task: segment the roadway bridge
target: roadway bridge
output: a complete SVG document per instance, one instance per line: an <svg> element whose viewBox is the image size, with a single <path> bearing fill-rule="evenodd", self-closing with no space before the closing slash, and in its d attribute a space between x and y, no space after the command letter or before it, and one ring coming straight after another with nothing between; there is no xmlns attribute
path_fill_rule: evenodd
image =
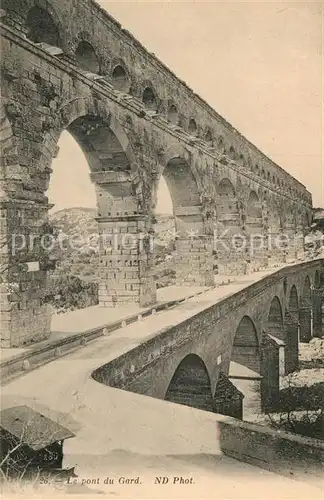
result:
<svg viewBox="0 0 324 500"><path fill-rule="evenodd" d="M2 57L1 93L1 235L2 239L1 266L1 346L18 347L28 342L46 339L50 333L50 313L48 305L47 273L53 266L43 241L51 237L47 214L50 207L46 194L49 185L52 160L58 153L58 139L65 129L74 136L88 160L91 178L96 187L98 232L102 241L98 265L100 277L99 301L102 306L111 307L115 300L119 304L138 304L142 307L156 303L156 290L152 272L153 258L150 241L154 236L154 222L158 183L163 174L172 198L177 235L176 273L178 285L211 286L214 273L233 275L257 271L275 263L289 263L302 253L305 229L311 224L312 210L311 195L305 187L265 155L181 81L112 17L92 0L3 0L1 12ZM125 240L135 241L134 248L124 244Z"/></svg>
<svg viewBox="0 0 324 500"><path fill-rule="evenodd" d="M323 457L323 446L315 440L284 435L240 421L238 392L229 378L231 365L242 368L237 374L259 373L264 384L260 395L267 398L264 405L275 404L279 388L279 375L298 368L298 341L308 341L314 333L324 334L317 308L320 294L314 292L315 285L323 290L324 260L317 260L283 268L275 272L257 273L223 286L207 290L174 306L144 316L109 333L107 324L97 328L99 338L88 344L81 342L76 346L74 333L70 350L66 347L50 359L41 357L44 353L39 347L25 348L25 355L19 354L21 363L29 356L32 364L18 378L5 383L2 390L4 407L20 404L27 404L59 421L76 433L75 443L68 444L67 458L68 466L78 464L78 473L84 476L105 475L107 469L118 475L122 469L124 476L133 466L140 476L147 474L147 468L152 468L152 475L164 476L169 474L189 476L190 466L198 475L204 474L213 488L225 473L220 483L226 498L233 494L228 476L229 472L245 475L244 489L258 469L233 461L229 457L310 482L314 487L320 483L318 468ZM202 478L193 489L186 489L186 495L201 494ZM290 479L291 497L303 487ZM260 481L273 481L276 488L276 476L260 475ZM66 345L66 339L56 340L56 347ZM151 485L152 478L144 481L147 488ZM315 499L321 491L314 489ZM50 351L55 345L49 343L47 347ZM219 413L236 417L222 417ZM2 366L11 361L9 356Z"/></svg>

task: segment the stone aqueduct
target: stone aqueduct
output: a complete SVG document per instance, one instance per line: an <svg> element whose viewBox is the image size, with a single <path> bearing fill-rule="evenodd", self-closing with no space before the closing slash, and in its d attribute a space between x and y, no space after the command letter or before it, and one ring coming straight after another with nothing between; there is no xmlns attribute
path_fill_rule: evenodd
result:
<svg viewBox="0 0 324 500"><path fill-rule="evenodd" d="M323 333L321 306L323 300L321 294L314 291L324 291L324 259L286 267L192 316L187 320L166 330L96 370L92 377L99 382L149 396L241 418L241 401L235 401L237 394L230 381L243 380L242 393L247 397L246 387L260 378L261 384L260 402L264 409L275 407L279 400L280 376L288 374L298 369L299 342L309 342L313 336L321 337Z"/></svg>
<svg viewBox="0 0 324 500"><path fill-rule="evenodd" d="M284 262L294 258L303 247L303 231L311 223L312 199L306 188L262 153L218 114L92 0L3 0L1 14L2 51L1 164L1 264L4 278L1 287L2 321L2 345L14 346L46 337L50 329L50 317L46 300L46 274L52 265L39 239L50 230L46 221L49 205L46 195L50 179L52 159L58 155L58 140L63 130L68 130L80 145L88 161L97 196L99 234L104 235L106 244L100 248L100 305L110 306L114 294L119 303L135 302L145 306L155 302L156 292L151 271L153 259L146 235L154 233L154 212L158 182L162 174L166 180L172 197L177 232L177 283L209 285L216 270L226 274L260 269L273 261ZM278 248L270 243L251 253L253 239L264 237L267 242L282 234L297 238L294 245ZM127 235L138 235L141 240L135 250L118 245L108 250L109 242L116 236L121 238ZM228 251L222 243L215 248L215 231L226 244L233 234L242 234L248 242L246 249L231 244ZM19 252L12 246L14 234L24 236L27 243ZM199 236L188 236L193 228Z"/></svg>

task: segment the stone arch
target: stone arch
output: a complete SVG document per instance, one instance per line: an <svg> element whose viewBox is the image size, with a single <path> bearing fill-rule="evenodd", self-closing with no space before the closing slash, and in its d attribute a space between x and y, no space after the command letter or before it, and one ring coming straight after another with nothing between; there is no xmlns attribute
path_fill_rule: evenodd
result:
<svg viewBox="0 0 324 500"><path fill-rule="evenodd" d="M175 243L176 249L176 283L184 285L201 284L213 284L214 276L212 270L213 261L212 256L212 236L206 233L202 192L201 184L195 166L188 162L185 155L181 156L170 157L168 153L164 157L169 158L162 174L168 188L173 207L174 221L176 232L176 239Z"/></svg>
<svg viewBox="0 0 324 500"><path fill-rule="evenodd" d="M168 119L172 124L177 125L179 124L179 115L178 110L175 104L173 103L169 103L168 110Z"/></svg>
<svg viewBox="0 0 324 500"><path fill-rule="evenodd" d="M164 177L168 186L172 200L174 208L179 207L200 206L201 202L197 181L191 167L186 159L179 156L176 156L168 160L163 172Z"/></svg>
<svg viewBox="0 0 324 500"><path fill-rule="evenodd" d="M259 198L257 194L254 190L252 190L249 195L248 201L247 204L247 215L248 217L262 219L262 211L260 202Z"/></svg>
<svg viewBox="0 0 324 500"><path fill-rule="evenodd" d="M114 86L119 90L124 92L128 92L130 88L130 81L129 76L124 64L122 62L118 62L118 63L114 65L112 72L112 81Z"/></svg>
<svg viewBox="0 0 324 500"><path fill-rule="evenodd" d="M146 108L152 111L157 111L158 103L157 96L155 91L153 88L153 86L148 84L144 89L142 95L142 100Z"/></svg>
<svg viewBox="0 0 324 500"><path fill-rule="evenodd" d="M63 129L68 129L71 123L84 116L91 116L110 129L119 142L121 147L128 159L133 175L137 175L137 161L127 134L117 118L110 111L104 102L93 99L81 98L66 103L60 108L59 113L60 119L58 129L58 134L60 134ZM52 141L52 137L48 136L48 142Z"/></svg>
<svg viewBox="0 0 324 500"><path fill-rule="evenodd" d="M285 352L285 373L287 374L292 372L298 368L299 344L299 301L297 289L296 285L292 285L289 292L287 303L287 308L285 314L285 341L286 345Z"/></svg>
<svg viewBox="0 0 324 500"><path fill-rule="evenodd" d="M225 152L225 145L224 138L221 136L220 135L217 141L217 148L220 153L224 154Z"/></svg>
<svg viewBox="0 0 324 500"><path fill-rule="evenodd" d="M179 364L170 382L164 399L167 401L188 406L207 411L213 411L213 399L210 378L205 363L200 357L195 354L189 354Z"/></svg>
<svg viewBox="0 0 324 500"><path fill-rule="evenodd" d="M217 193L220 200L219 211L219 215L234 214L238 214L238 203L236 194L234 186L228 178L222 178L217 187Z"/></svg>
<svg viewBox="0 0 324 500"><path fill-rule="evenodd" d="M307 305L311 305L311 281L309 275L306 275L306 276L303 283L302 292L302 302Z"/></svg>
<svg viewBox="0 0 324 500"><path fill-rule="evenodd" d="M99 247L99 304L110 307L116 302L122 304L129 302L141 303L152 303L153 299L148 293L155 293L153 277L147 281L145 295L141 285L133 287L134 279L140 280L139 255L133 255L129 245L133 245L139 230L132 220L143 217L145 221L148 214L147 206L142 203L143 189L137 190L142 183L142 179L137 169L137 163L126 133L115 116L111 115L104 102L85 99L66 104L61 110L61 128L69 131L80 146L88 162L91 172L90 176L96 190L98 213L98 230L104 239L105 245ZM128 281L125 277L126 270L131 272L134 277ZM145 222L143 226L148 233L151 228L150 222ZM116 249L114 253L106 252L106 246ZM151 265L149 250L145 249L148 257L147 266ZM118 249L112 237L113 232L118 240Z"/></svg>
<svg viewBox="0 0 324 500"><path fill-rule="evenodd" d="M241 320L236 329L232 348L230 372L231 376L237 373L243 376L243 375L252 371L260 375L261 366L259 341L257 331L254 322L250 317L246 315Z"/></svg>
<svg viewBox="0 0 324 500"><path fill-rule="evenodd" d="M32 41L36 43L43 42L53 46L61 47L62 44L60 35L59 26L56 24L52 15L48 10L41 7L35 4L28 12L26 20L27 37Z"/></svg>
<svg viewBox="0 0 324 500"><path fill-rule="evenodd" d="M76 48L75 53L75 58L79 66L84 70L92 73L99 74L100 72L100 65L99 60L95 51L91 43L86 40L80 40Z"/></svg>
<svg viewBox="0 0 324 500"><path fill-rule="evenodd" d="M223 178L219 183L217 189L218 194L221 196L226 196L231 197L236 195L234 186L233 185L231 181L227 178Z"/></svg>
<svg viewBox="0 0 324 500"><path fill-rule="evenodd" d="M283 318L283 312L281 303L277 295L271 301L267 317L266 329L266 333L271 335L280 340L284 341L285 339L284 335Z"/></svg>
<svg viewBox="0 0 324 500"><path fill-rule="evenodd" d="M229 377L231 381L240 392L244 395L243 408L244 413L259 413L261 406L261 351L259 342L259 338L256 327L250 316L245 315L240 321L236 329L232 347L229 372Z"/></svg>
<svg viewBox="0 0 324 500"><path fill-rule="evenodd" d="M288 305L289 312L290 311L298 312L299 302L298 293L296 285L292 285L290 289Z"/></svg>
<svg viewBox="0 0 324 500"><path fill-rule="evenodd" d="M213 144L213 136L212 131L209 126L205 129L204 136L204 141L211 145Z"/></svg>
<svg viewBox="0 0 324 500"><path fill-rule="evenodd" d="M237 160L238 165L242 166L243 168L246 164L246 161L244 155L242 153L239 155L238 162Z"/></svg>
<svg viewBox="0 0 324 500"><path fill-rule="evenodd" d="M310 342L312 335L312 292L310 276L306 275L302 285L302 289L301 293L299 314L300 332L300 342Z"/></svg>
<svg viewBox="0 0 324 500"><path fill-rule="evenodd" d="M230 147L228 151L228 155L230 159L235 160L236 158L236 152L233 146L230 146Z"/></svg>
<svg viewBox="0 0 324 500"><path fill-rule="evenodd" d="M192 118L189 120L188 129L188 133L194 136L196 136L198 132L197 124L194 118Z"/></svg>

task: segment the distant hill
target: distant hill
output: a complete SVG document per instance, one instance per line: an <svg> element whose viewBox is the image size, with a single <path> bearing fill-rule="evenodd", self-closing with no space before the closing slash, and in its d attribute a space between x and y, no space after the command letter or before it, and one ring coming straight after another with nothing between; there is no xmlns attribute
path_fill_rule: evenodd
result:
<svg viewBox="0 0 324 500"><path fill-rule="evenodd" d="M79 207L75 207L61 210L50 214L50 222L53 227L57 236L56 244L52 251L52 256L56 261L56 268L51 277L53 285L53 296L58 298L51 301L57 309L64 311L64 303L68 303L70 308L84 307L86 294L93 293L92 303L96 303L96 293L98 282L98 229L96 219L96 209ZM155 252L155 278L158 287L165 286L174 282L174 272L172 268L172 256L174 249L174 239L173 235L174 221L173 217L165 214L156 215L154 254ZM70 292L75 286L75 293ZM73 294L73 301L69 299Z"/></svg>
<svg viewBox="0 0 324 500"><path fill-rule="evenodd" d="M73 208L63 209L54 213L50 215L50 219L53 225L54 225L68 235L69 237L81 234L85 231L88 235L97 231L97 224L94 219L96 216L96 209L90 208L75 207Z"/></svg>
<svg viewBox="0 0 324 500"><path fill-rule="evenodd" d="M60 210L50 215L50 221L58 234L58 241L51 255L58 261L54 275L60 275L63 273L71 274L87 281L97 280L98 249L96 248L95 239L98 233L97 224L95 220L96 213L96 209L77 207ZM88 242L93 235L93 243L89 245Z"/></svg>

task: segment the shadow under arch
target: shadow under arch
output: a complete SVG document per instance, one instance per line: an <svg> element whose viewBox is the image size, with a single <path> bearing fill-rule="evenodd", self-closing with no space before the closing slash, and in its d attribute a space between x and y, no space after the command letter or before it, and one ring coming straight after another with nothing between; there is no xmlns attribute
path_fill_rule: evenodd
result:
<svg viewBox="0 0 324 500"><path fill-rule="evenodd" d="M288 374L298 369L299 345L299 301L297 289L295 285L292 285L289 293L287 309L285 313L285 341L286 345L285 352L285 373Z"/></svg>
<svg viewBox="0 0 324 500"><path fill-rule="evenodd" d="M312 296L311 283L310 276L306 275L302 285L302 290L300 300L299 314L300 332L300 341L308 343L312 337Z"/></svg>
<svg viewBox="0 0 324 500"><path fill-rule="evenodd" d="M230 375L233 376L236 374L244 376L245 373L247 376L251 375L251 371L260 376L261 371L260 352L259 341L257 331L253 321L249 316L244 316L241 320L236 330L232 350L231 358Z"/></svg>
<svg viewBox="0 0 324 500"><path fill-rule="evenodd" d="M179 157L174 157L169 159L163 172L164 177L168 186L174 207L179 207L200 206L201 203L197 183L189 164L186 159Z"/></svg>
<svg viewBox="0 0 324 500"><path fill-rule="evenodd" d="M148 255L147 262L148 268L152 263L152 257L144 241L141 249L138 248L137 241L138 230L136 221L145 213L145 208L136 192L134 173L137 167L127 136L118 122L106 109L101 109L100 104L85 100L78 101L69 104L61 110L62 128L68 130L81 148L89 165L91 179L95 186L98 211L97 215L98 229L100 237L98 270L99 274L99 303L104 306L109 307L131 303L146 305L156 301L156 294L153 277L149 276L144 288L141 284L142 271L138 254L134 254L134 248Z"/></svg>
<svg viewBox="0 0 324 500"><path fill-rule="evenodd" d="M184 157L177 156L169 158L162 174L168 188L172 202L176 235L176 280L177 284L190 285L198 285L203 286L213 284L214 279L212 269L212 236L206 234L201 196L196 177L192 167Z"/></svg>
<svg viewBox="0 0 324 500"><path fill-rule="evenodd" d="M207 411L213 411L213 401L210 378L204 361L197 354L189 354L179 364L171 380L164 399L167 401L180 404Z"/></svg>
<svg viewBox="0 0 324 500"><path fill-rule="evenodd" d="M284 322L282 306L278 296L274 296L270 304L269 310L266 321L265 326L265 333L271 336L279 346L279 375L285 375L286 353L286 338L284 326Z"/></svg>
<svg viewBox="0 0 324 500"><path fill-rule="evenodd" d="M323 325L323 317L324 293L324 272L321 270L316 270L314 278L313 304L313 337L322 337L324 332Z"/></svg>
<svg viewBox="0 0 324 500"><path fill-rule="evenodd" d="M100 64L99 59L94 48L91 43L86 40L80 40L80 41L76 48L75 54L75 58L80 68L86 71L96 74L100 74Z"/></svg>
<svg viewBox="0 0 324 500"><path fill-rule="evenodd" d="M243 405L243 414L253 414L260 413L261 409L261 353L257 331L254 322L250 317L246 315L241 320L236 330L232 348L229 372L229 379L244 396Z"/></svg>
<svg viewBox="0 0 324 500"><path fill-rule="evenodd" d="M52 15L48 10L37 5L33 5L28 12L25 25L27 30L27 36L32 42L39 43L43 42L53 46L60 47L62 45L59 27L55 21Z"/></svg>
<svg viewBox="0 0 324 500"><path fill-rule="evenodd" d="M281 303L277 295L271 301L267 318L266 329L266 333L270 334L280 340L284 341L285 339L283 323L283 313Z"/></svg>

